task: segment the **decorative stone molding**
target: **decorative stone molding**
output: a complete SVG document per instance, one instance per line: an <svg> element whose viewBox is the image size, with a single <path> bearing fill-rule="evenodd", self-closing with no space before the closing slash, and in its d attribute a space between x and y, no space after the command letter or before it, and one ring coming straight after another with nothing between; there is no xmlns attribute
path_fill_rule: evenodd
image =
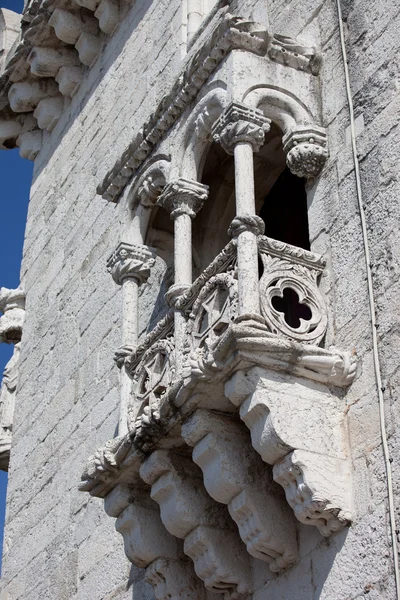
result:
<svg viewBox="0 0 400 600"><path fill-rule="evenodd" d="M33 114L37 121L39 129L45 129L48 131L52 131L56 125L60 117L64 107L64 99L60 94L54 97L42 99L38 104Z"/></svg>
<svg viewBox="0 0 400 600"><path fill-rule="evenodd" d="M261 111L233 101L224 111L212 128L212 132L214 141L221 144L225 151L229 154L233 154L236 145L242 143L249 143L252 147L254 153L257 153L263 145L265 140L265 134L270 130L271 121L265 117Z"/></svg>
<svg viewBox="0 0 400 600"><path fill-rule="evenodd" d="M203 85L232 50L239 49L261 56L268 56L273 60L301 70L316 73L317 55L313 50L288 38L271 34L260 24L226 13L217 25L203 46L186 65L184 70L171 90L161 101L152 116L143 126L127 149L98 187L97 192L110 202L117 202L126 184L118 184L118 177L127 165L135 173L168 131L176 122L188 106L193 103ZM286 52L290 60L286 61L281 59ZM199 116L199 132L203 123ZM296 58L295 47L298 54Z"/></svg>
<svg viewBox="0 0 400 600"><path fill-rule="evenodd" d="M41 100L48 99L58 96L58 85L51 79L41 79L36 81L26 81L14 83L10 88L8 95L11 109L17 113L33 112Z"/></svg>
<svg viewBox="0 0 400 600"><path fill-rule="evenodd" d="M114 280L118 285L122 285L125 279L130 278L136 279L139 285L145 282L150 275L150 268L155 264L154 253L149 247L145 246L133 245L121 242L107 261L107 268Z"/></svg>
<svg viewBox="0 0 400 600"><path fill-rule="evenodd" d="M273 60L301 71L308 71L314 75L318 75L321 66L322 60L321 54L317 50L315 46L309 46L304 44L299 41L288 36L277 34L272 34L269 39L268 50L268 56Z"/></svg>
<svg viewBox="0 0 400 600"><path fill-rule="evenodd" d="M342 401L326 388L308 384L305 380L294 377L284 378L256 367L248 371L238 371L225 386L225 395L239 408L240 416L250 430L253 446L265 462L273 466L274 479L284 487L286 497L296 516L303 523L317 526L321 533L326 536L348 525L351 520L350 471L347 461L346 421Z"/></svg>
<svg viewBox="0 0 400 600"><path fill-rule="evenodd" d="M64 48L57 49L49 47L33 47L28 55L27 60L30 66L31 73L39 77L56 77L61 67L70 65L75 66L80 65L79 57L75 51Z"/></svg>
<svg viewBox="0 0 400 600"><path fill-rule="evenodd" d="M21 133L17 138L16 143L20 150L20 156L29 160L34 160L39 152L42 146L42 132L37 130L33 131Z"/></svg>
<svg viewBox="0 0 400 600"><path fill-rule="evenodd" d="M169 212L172 220L174 220L181 215L184 214L194 218L208 196L208 186L200 183L182 178L177 178L168 183L164 188L156 203L161 206Z"/></svg>
<svg viewBox="0 0 400 600"><path fill-rule="evenodd" d="M152 486L151 496L160 506L161 518L167 530L173 535L184 540L184 552L193 560L196 573L204 582L206 588L217 593L223 590L227 593L233 594L232 598L238 598L249 593L250 569L248 559L242 551L236 532L232 528L222 506L214 502L207 494L202 484L201 476L194 467L193 463L184 457L168 451L156 451L143 463L140 472L143 479Z"/></svg>
<svg viewBox="0 0 400 600"><path fill-rule="evenodd" d="M321 128L314 126L313 127L301 128L297 129L286 134L283 139L283 148L286 155L286 159L287 165L293 174L310 179L317 177L321 171L328 157L326 132Z"/></svg>
<svg viewBox="0 0 400 600"><path fill-rule="evenodd" d="M296 528L293 519L285 502L276 492L272 479L272 474L258 456L249 443L248 434L239 424L228 418L205 411L199 410L182 426L182 434L185 440L190 446L194 446L193 460L203 471L205 488L214 500L227 505L231 516L238 526L240 536L245 544L249 553L256 558L268 562L272 571L278 572L294 563L297 558Z"/></svg>
<svg viewBox="0 0 400 600"><path fill-rule="evenodd" d="M23 324L25 316L25 293L20 287L14 290L5 288L4 287L0 289L0 310L3 314L0 318L0 342L17 344L21 339Z"/></svg>

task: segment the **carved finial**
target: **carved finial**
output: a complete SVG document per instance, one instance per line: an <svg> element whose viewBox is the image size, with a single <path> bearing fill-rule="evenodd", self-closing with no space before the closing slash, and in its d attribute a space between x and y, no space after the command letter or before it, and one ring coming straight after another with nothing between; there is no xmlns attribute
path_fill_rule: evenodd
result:
<svg viewBox="0 0 400 600"><path fill-rule="evenodd" d="M194 218L203 205L208 196L209 187L196 181L188 180L183 178L179 178L173 180L166 186L158 199L157 204L163 207L170 212L171 219L175 219L182 214L186 214Z"/></svg>
<svg viewBox="0 0 400 600"><path fill-rule="evenodd" d="M123 281L128 278L136 279L140 285L147 280L150 274L150 270L155 261L154 257L154 253L149 247L142 245L133 245L121 242L107 261L107 268L114 280L118 285L122 285Z"/></svg>
<svg viewBox="0 0 400 600"><path fill-rule="evenodd" d="M212 132L215 141L221 144L225 151L229 154L233 154L235 145L246 142L252 144L253 152L257 153L263 145L265 140L265 135L270 129L271 121L263 115L262 111L238 103L232 102L225 110L214 125Z"/></svg>
<svg viewBox="0 0 400 600"><path fill-rule="evenodd" d="M286 161L288 166L292 173L300 177L304 177L308 179L312 179L318 176L322 170L328 156L326 135L325 131L321 128L315 126L293 130L284 136L283 141L283 148L286 155Z"/></svg>

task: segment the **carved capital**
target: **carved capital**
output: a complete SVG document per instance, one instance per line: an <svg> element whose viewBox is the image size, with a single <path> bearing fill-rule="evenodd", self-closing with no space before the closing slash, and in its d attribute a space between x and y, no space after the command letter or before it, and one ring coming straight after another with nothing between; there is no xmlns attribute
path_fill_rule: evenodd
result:
<svg viewBox="0 0 400 600"><path fill-rule="evenodd" d="M25 314L25 292L20 288L14 289L0 288L0 312L3 312L3 316L0 317L0 342L17 344L21 340L22 330Z"/></svg>
<svg viewBox="0 0 400 600"><path fill-rule="evenodd" d="M300 177L304 177L308 179L312 179L318 176L322 170L328 156L327 145L327 140L325 131L321 128L314 126L315 127L300 128L290 132L283 137L283 148L286 155L286 159L287 165L292 173Z"/></svg>
<svg viewBox="0 0 400 600"><path fill-rule="evenodd" d="M269 131L271 123L270 119L266 118L261 111L238 103L232 102L225 110L214 125L212 130L214 141L219 142L228 154L233 154L235 146L240 143L250 143L254 152L257 153L263 145L265 140L265 134Z"/></svg>
<svg viewBox="0 0 400 600"><path fill-rule="evenodd" d="M175 219L184 213L192 218L194 218L208 196L208 186L202 184L196 181L189 180L182 178L172 180L169 184L167 184L158 199L157 204L163 207L169 212L172 219Z"/></svg>
<svg viewBox="0 0 400 600"><path fill-rule="evenodd" d="M234 238L238 237L242 232L249 231L255 235L263 235L265 231L265 224L261 217L254 215L246 214L244 215L237 215L233 220L229 227L228 231L228 235Z"/></svg>
<svg viewBox="0 0 400 600"><path fill-rule="evenodd" d="M150 274L150 270L155 261L154 257L154 253L149 247L145 246L133 245L121 242L107 261L107 268L114 280L118 285L122 285L124 280L130 278L135 279L140 285L147 280Z"/></svg>

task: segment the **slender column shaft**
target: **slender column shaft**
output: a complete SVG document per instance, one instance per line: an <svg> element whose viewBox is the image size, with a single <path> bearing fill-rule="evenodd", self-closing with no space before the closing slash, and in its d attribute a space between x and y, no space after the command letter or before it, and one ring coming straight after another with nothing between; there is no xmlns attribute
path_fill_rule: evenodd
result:
<svg viewBox="0 0 400 600"><path fill-rule="evenodd" d="M270 120L265 117L261 111L239 103L232 102L221 115L213 127L214 140L220 143L227 153L234 155L235 169L236 217L231 224L229 233L237 238L239 303L238 314L251 316L260 315L258 256L257 236L265 230L262 220L256 215L254 181L254 168L253 153L259 151L265 140L265 133L270 129Z"/></svg>
<svg viewBox="0 0 400 600"><path fill-rule="evenodd" d="M238 272L239 300L238 315L249 314L260 314L258 258L257 237L252 231L244 231L238 235L237 246L238 250ZM255 215L255 205L253 151L251 143L237 143L234 148L235 176L236 215Z"/></svg>
<svg viewBox="0 0 400 600"><path fill-rule="evenodd" d="M175 284L183 285L192 283L192 226L190 214L183 213L176 217L174 223L174 258L175 280Z"/></svg>
<svg viewBox="0 0 400 600"><path fill-rule="evenodd" d="M133 245L125 242L119 245L108 261L107 266L115 282L122 286L123 304L122 333L122 345L116 354L117 362L120 367L120 402L119 435L128 434L128 408L131 400L132 382L125 369L125 358L137 347L139 331L139 286L150 276L150 269L154 262L153 254L148 247L141 245Z"/></svg>
<svg viewBox="0 0 400 600"><path fill-rule="evenodd" d="M125 347L135 348L137 346L139 322L139 308L138 304L139 280L133 277L128 277L123 280L122 286L123 298L123 316L122 339L122 346Z"/></svg>

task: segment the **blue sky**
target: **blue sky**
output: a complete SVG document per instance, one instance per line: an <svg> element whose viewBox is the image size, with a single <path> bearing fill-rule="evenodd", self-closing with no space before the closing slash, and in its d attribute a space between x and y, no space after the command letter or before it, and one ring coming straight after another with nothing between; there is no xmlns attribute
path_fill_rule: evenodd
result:
<svg viewBox="0 0 400 600"><path fill-rule="evenodd" d="M1 225L0 246L0 286L11 288L18 286L26 217L29 197L29 190L32 177L33 164L29 161L21 159L17 150L11 151L0 151L0 221ZM0 470L0 543L2 548L3 537L7 475ZM0 377L2 377L3 370L12 353L12 346L0 343ZM17 12L21 12L23 7L23 0L0 0L0 8L8 8Z"/></svg>

